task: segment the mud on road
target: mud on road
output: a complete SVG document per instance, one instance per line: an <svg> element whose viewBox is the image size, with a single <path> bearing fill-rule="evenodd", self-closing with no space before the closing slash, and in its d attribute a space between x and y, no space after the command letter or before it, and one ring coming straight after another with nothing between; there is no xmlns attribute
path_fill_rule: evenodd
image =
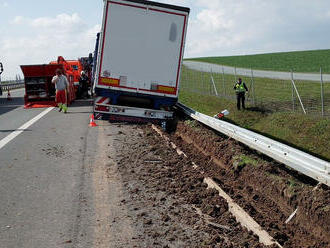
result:
<svg viewBox="0 0 330 248"><path fill-rule="evenodd" d="M115 162L109 164L105 171L110 181L114 173L120 175L123 193L118 205L125 210L127 222L134 229L130 235L132 242L114 247L265 247L253 233L240 225L229 211L227 202L219 196L217 191L208 188L203 179L210 176L273 237L284 247L329 247L330 219L330 192L328 187L322 186L315 188L316 183L261 155L239 144L235 141L212 131L193 121L180 121L176 132L168 137L189 156L181 156L148 125L134 125L112 124L116 131L108 134L104 128L112 150L108 157ZM297 213L288 224L284 224L287 219L297 207ZM121 222L121 217L113 220L113 222ZM193 169L192 162L199 166Z"/></svg>

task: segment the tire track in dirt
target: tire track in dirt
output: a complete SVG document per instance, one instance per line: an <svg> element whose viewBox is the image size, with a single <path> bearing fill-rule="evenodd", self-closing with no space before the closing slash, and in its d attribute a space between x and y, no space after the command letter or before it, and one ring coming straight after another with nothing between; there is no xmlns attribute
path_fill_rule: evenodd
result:
<svg viewBox="0 0 330 248"><path fill-rule="evenodd" d="M123 128L121 140L125 140L127 144L116 142L116 150L122 154L118 159L119 169L123 178L127 197L124 203L131 212L134 226L141 231L138 236L139 242L139 247L219 247L266 247L258 242L258 237L239 224L228 210L228 205L225 200L218 196L218 192L213 189L207 189L207 185L203 181L204 177L199 170L192 170L192 160L183 156L178 155L175 150L147 126L142 126L142 134L137 126L135 133L125 133L129 130Z"/></svg>
<svg viewBox="0 0 330 248"><path fill-rule="evenodd" d="M217 181L220 185L238 203L268 231L276 239L285 247L327 247L329 244L329 223L330 218L328 206L330 193L329 188L325 186L317 191L313 191L314 183L310 184L308 179L261 155L256 153L245 147L240 145L236 141L215 133L199 124L189 122L185 123L181 122L176 133L171 138L197 163L202 165L208 175ZM283 224L289 215L298 207L299 205L299 210L294 218L287 224ZM212 161L214 157L222 160L220 165L214 161L206 164L205 161ZM253 160L248 161L245 156L252 156Z"/></svg>
<svg viewBox="0 0 330 248"><path fill-rule="evenodd" d="M239 206L210 178L204 178L204 182L208 185L208 188L212 188L216 189L221 197L226 200L229 207L229 211L233 214L236 219L236 221L240 223L243 227L245 227L259 237L259 241L266 246L275 245L282 248L282 246L277 243L266 231L262 229L260 225ZM164 139L171 144L172 148L176 149L178 155L182 155L187 158L188 156L179 149L174 143L170 141L168 137L162 133L160 129L153 125L152 128ZM198 165L192 161L192 168L197 169ZM197 149L205 155L205 153L202 149L197 146L195 146ZM189 140L191 145L192 141L187 136L185 140ZM217 160L212 157L212 160ZM204 174L204 172L201 173Z"/></svg>

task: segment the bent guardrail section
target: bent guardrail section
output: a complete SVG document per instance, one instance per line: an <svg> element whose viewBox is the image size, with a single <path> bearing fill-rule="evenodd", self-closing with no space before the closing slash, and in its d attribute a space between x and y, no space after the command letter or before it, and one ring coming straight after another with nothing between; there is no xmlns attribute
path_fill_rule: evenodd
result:
<svg viewBox="0 0 330 248"><path fill-rule="evenodd" d="M330 186L330 163L294 148L251 131L245 129L224 121L219 120L201 113L195 111L180 103L177 103L177 107L184 111L188 115L194 119L208 126L213 129L218 131L264 154L298 171L303 174L308 176L320 182Z"/></svg>

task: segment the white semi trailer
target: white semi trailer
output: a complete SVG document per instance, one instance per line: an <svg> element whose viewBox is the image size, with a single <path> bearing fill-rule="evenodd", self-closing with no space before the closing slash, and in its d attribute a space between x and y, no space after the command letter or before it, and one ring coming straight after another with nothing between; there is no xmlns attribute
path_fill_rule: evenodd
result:
<svg viewBox="0 0 330 248"><path fill-rule="evenodd" d="M94 80L94 91L96 96L94 104L94 111L96 118L108 119L114 121L148 121L165 123L173 118L172 107L177 103L180 81L180 77L189 12L189 8L142 0L104 0L104 9L102 27L98 47Z"/></svg>

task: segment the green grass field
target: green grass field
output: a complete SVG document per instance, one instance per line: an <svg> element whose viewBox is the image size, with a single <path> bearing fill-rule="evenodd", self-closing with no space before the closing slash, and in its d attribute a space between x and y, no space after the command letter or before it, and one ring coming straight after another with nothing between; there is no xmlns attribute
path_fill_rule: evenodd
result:
<svg viewBox="0 0 330 248"><path fill-rule="evenodd" d="M321 66L324 73L330 73L330 49L326 50L300 51L292 52L274 53L253 55L237 56L216 57L212 57L194 58L188 60L195 60L212 63L244 68L249 68L265 70L284 71L288 71L292 70L296 72L310 72L319 73Z"/></svg>

